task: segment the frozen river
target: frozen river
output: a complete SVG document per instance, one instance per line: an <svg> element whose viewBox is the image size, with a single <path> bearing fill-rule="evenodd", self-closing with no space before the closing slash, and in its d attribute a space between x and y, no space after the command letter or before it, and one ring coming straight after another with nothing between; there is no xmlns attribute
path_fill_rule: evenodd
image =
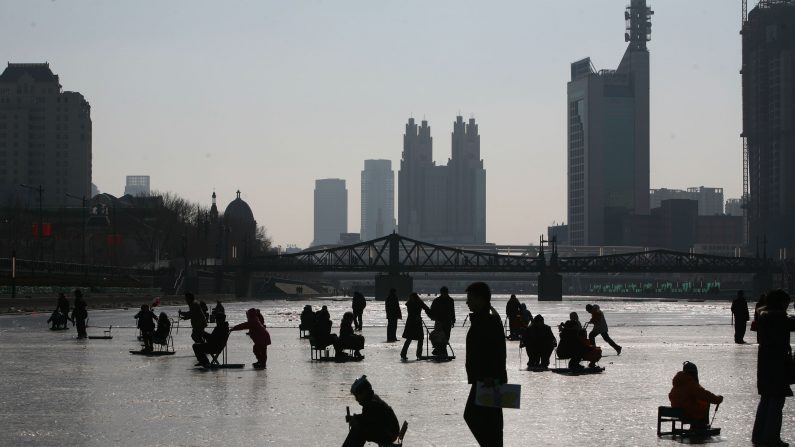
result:
<svg viewBox="0 0 795 447"><path fill-rule="evenodd" d="M469 389L464 368L464 341L467 328L460 328L467 313L463 297L455 296L458 321L451 342L458 358L448 364L398 360L402 343L386 343L383 302L369 302L364 314L366 345L364 362L343 364L310 362L308 341L298 339L298 315L306 302L276 301L226 304L229 323L242 322L247 307L261 307L272 336L267 370L252 370L251 340L241 332L232 333L229 344L230 362L248 363L244 370L195 370L189 330L183 326L175 337L177 355L151 358L130 355L127 351L138 348L135 329L114 328L112 340L75 340L75 331L51 332L44 323L49 315L0 316L0 446L161 446L323 446L340 445L346 436L345 407L361 411L348 390L354 378L366 373L378 394L393 407L399 419L409 421L406 446L463 446L476 445L461 416ZM677 445L674 441L656 438L656 413L658 405L667 405L672 377L686 359L698 364L702 386L726 397L714 423L724 431L717 441L726 446L748 446L758 397L755 386L756 344L734 345L728 303L599 301L611 328L610 336L625 349L619 358L600 338L596 341L604 350L604 374L576 377L521 371L527 357L519 358L518 342L508 342L508 381L522 385L521 410L505 410L505 445L612 445L618 446ZM520 297L534 315L540 312L551 327L564 320L573 309L586 321L585 300L538 304L534 297ZM90 311L89 335L102 335L99 326L134 326L134 310ZM782 439L795 441L795 401L786 400ZM336 328L350 301L319 300L310 302L315 308L327 304ZM506 297L494 297L494 307L503 315ZM176 307L165 307L167 314L176 315ZM755 341L755 333L748 332L746 341Z"/></svg>

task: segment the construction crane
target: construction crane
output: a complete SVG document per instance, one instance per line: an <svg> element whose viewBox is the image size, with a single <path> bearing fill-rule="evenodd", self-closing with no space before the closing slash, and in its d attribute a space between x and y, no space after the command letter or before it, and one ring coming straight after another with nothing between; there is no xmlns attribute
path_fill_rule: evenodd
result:
<svg viewBox="0 0 795 447"><path fill-rule="evenodd" d="M743 165L743 184L741 204L743 209L746 221L744 237L746 244L750 243L750 225L747 224L750 217L749 177L749 158L747 138L744 132L741 133ZM745 28L748 20L747 0L742 0L742 9L741 36ZM742 77L744 66L740 72Z"/></svg>

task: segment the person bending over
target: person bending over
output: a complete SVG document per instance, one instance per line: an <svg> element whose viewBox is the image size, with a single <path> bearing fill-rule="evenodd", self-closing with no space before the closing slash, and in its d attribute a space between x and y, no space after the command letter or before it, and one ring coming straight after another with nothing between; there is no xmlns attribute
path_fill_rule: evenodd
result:
<svg viewBox="0 0 795 447"><path fill-rule="evenodd" d="M527 366L530 368L548 368L550 361L550 357L554 349L557 345L557 341L550 327L544 323L543 315L537 314L534 318L531 325L524 330L520 344L520 347L525 347L528 358Z"/></svg>
<svg viewBox="0 0 795 447"><path fill-rule="evenodd" d="M709 404L719 404L723 402L723 396L713 394L702 387L699 383L697 366L693 363L688 361L684 362L682 371L677 372L672 381L673 387L669 394L669 399L672 407L684 410L685 417L691 421L691 428L704 428L708 426L709 408Z"/></svg>
<svg viewBox="0 0 795 447"><path fill-rule="evenodd" d="M380 445L389 445L397 439L399 432L399 422L392 408L382 400L374 393L371 385L367 379L366 375L363 375L352 384L351 391L357 401L362 407L362 413L346 416L346 421L350 426L350 430L342 446L347 447L363 447L367 441Z"/></svg>
<svg viewBox="0 0 795 447"><path fill-rule="evenodd" d="M248 334L254 343L253 348L253 352L257 360L253 365L256 368L265 368L267 361L267 346L271 344L271 340L270 335L264 324L264 318L257 308L251 308L246 311L247 321L239 324L231 328L230 331L244 330L248 330Z"/></svg>

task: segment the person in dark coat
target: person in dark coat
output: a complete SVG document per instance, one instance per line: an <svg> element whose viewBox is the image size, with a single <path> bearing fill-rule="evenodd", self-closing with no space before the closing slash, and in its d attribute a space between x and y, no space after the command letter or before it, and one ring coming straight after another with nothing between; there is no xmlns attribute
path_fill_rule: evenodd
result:
<svg viewBox="0 0 795 447"><path fill-rule="evenodd" d="M757 321L758 344L757 387L760 397L753 428L752 443L768 446L779 446L788 445L780 439L785 398L793 396L788 375L790 371L792 359L790 341L790 334L795 328L795 320L788 318L787 313L790 297L785 291L778 289L767 294L766 306L759 309L759 315Z"/></svg>
<svg viewBox="0 0 795 447"><path fill-rule="evenodd" d="M382 400L374 393L371 385L364 374L352 384L351 392L362 407L362 413L346 416L346 421L351 426L348 435L343 443L343 447L363 447L368 441L381 445L391 445L397 439L400 430L398 420L392 408Z"/></svg>
<svg viewBox="0 0 795 447"><path fill-rule="evenodd" d="M352 308L354 316L354 322L355 330L361 331L363 327L362 317L364 309L366 306L366 300L364 296L359 291L354 291L352 299Z"/></svg>
<svg viewBox="0 0 795 447"><path fill-rule="evenodd" d="M229 326L225 319L225 314L216 314L216 326L210 334L205 332L201 335L204 341L200 343L194 343L192 347L197 360L196 366L208 367L210 363L206 355L219 353L223 350L227 343L230 331Z"/></svg>
<svg viewBox="0 0 795 447"><path fill-rule="evenodd" d="M331 322L329 313L326 306L323 306L315 315L315 322L313 327L310 331L310 340L312 345L320 349L323 349L330 345L335 346L335 353L339 356L343 355L342 349L338 349L338 337L336 334L332 334L332 329L333 323Z"/></svg>
<svg viewBox="0 0 795 447"><path fill-rule="evenodd" d="M520 348L524 347L528 356L528 360L527 364L528 368L548 368L550 361L550 357L554 349L557 345L557 341L550 327L544 323L543 315L537 314L530 325L524 330L520 344Z"/></svg>
<svg viewBox="0 0 795 447"><path fill-rule="evenodd" d="M508 321L509 333L509 339L514 340L518 339L521 333L522 328L521 325L521 304L515 295L512 294L506 305L506 317Z"/></svg>
<svg viewBox="0 0 795 447"><path fill-rule="evenodd" d="M153 336L155 329L155 322L157 319L156 315L151 311L148 305L144 304L141 307L139 312L134 316L138 321L138 327L141 332L141 336L144 343L144 347L143 352L153 352Z"/></svg>
<svg viewBox="0 0 795 447"><path fill-rule="evenodd" d="M396 293L396 289L392 288L389 293L385 301L385 306L387 322L387 342L394 342L398 340L396 335L397 327L397 320L402 318L402 314L398 297Z"/></svg>
<svg viewBox="0 0 795 447"><path fill-rule="evenodd" d="M488 285L482 282L476 282L467 287L467 304L471 312L469 318L471 325L466 337L466 360L465 364L468 382L471 386L464 413L464 420L480 446L499 447L503 445L503 412L501 408L478 406L475 402L477 383L481 383L485 386L495 386L507 383L506 356L506 342L502 322L499 315L490 305L491 293Z"/></svg>
<svg viewBox="0 0 795 447"><path fill-rule="evenodd" d="M447 346L455 320L454 300L449 296L449 291L447 287L440 288L440 296L434 299L430 307L430 315L434 322L434 328L432 333L431 341L433 344L433 355L447 357Z"/></svg>
<svg viewBox="0 0 795 447"><path fill-rule="evenodd" d="M735 299L732 303L731 310L734 321L734 341L738 344L745 344L744 337L746 330L747 323L750 319L747 300L746 302L743 291L739 290Z"/></svg>
<svg viewBox="0 0 795 447"><path fill-rule="evenodd" d="M83 298L82 290L78 289L75 289L74 294L75 295L74 308L72 311L72 320L73 320L77 330L77 338L82 339L87 338L86 325L86 321L88 317L87 308L87 304Z"/></svg>
<svg viewBox="0 0 795 447"><path fill-rule="evenodd" d="M62 327L66 328L67 326L66 321L68 321L70 309L70 304L64 293L59 293L56 310L58 312L62 315L63 319L62 320Z"/></svg>
<svg viewBox="0 0 795 447"><path fill-rule="evenodd" d="M359 358L363 357L359 350L364 349L365 338L362 336L354 333L354 316L352 312L345 312L340 325L339 338L339 344L342 349L350 349L354 350L354 357Z"/></svg>
<svg viewBox="0 0 795 447"><path fill-rule="evenodd" d="M225 314L225 309L221 301L217 301L217 303L212 310L210 314L210 322L214 322L218 314Z"/></svg>
<svg viewBox="0 0 795 447"><path fill-rule="evenodd" d="M412 340L416 340L418 343L416 353L417 358L422 357L422 350L424 335L422 317L422 311L429 313L430 309L416 293L411 293L409 298L406 303L408 313L404 330L402 336L405 340L401 353L401 360L407 360L407 352Z"/></svg>
<svg viewBox="0 0 795 447"><path fill-rule="evenodd" d="M310 305L305 305L303 310L300 316L300 329L309 331L314 326L315 320L315 313Z"/></svg>
<svg viewBox="0 0 795 447"><path fill-rule="evenodd" d="M156 329L152 337L154 343L164 345L168 343L168 337L170 334L171 327L171 323L166 313L162 311L159 315Z"/></svg>
<svg viewBox="0 0 795 447"><path fill-rule="evenodd" d="M205 314L200 305L200 303L196 302L194 295L190 292L186 292L184 297L189 308L187 312L178 311L179 317L184 320L191 319L192 331L191 337L194 343L202 343L203 341L204 331L207 325Z"/></svg>

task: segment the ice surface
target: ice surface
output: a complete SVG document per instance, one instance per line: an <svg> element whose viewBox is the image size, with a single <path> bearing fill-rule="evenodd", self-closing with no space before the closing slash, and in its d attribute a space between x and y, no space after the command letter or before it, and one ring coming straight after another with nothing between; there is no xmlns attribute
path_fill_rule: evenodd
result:
<svg viewBox="0 0 795 447"><path fill-rule="evenodd" d="M364 362L343 364L310 362L308 341L298 339L298 317L304 304L328 305L337 331L342 314L350 305L348 300L274 301L225 304L231 324L243 321L245 308L261 307L272 336L267 370L252 370L251 340L241 332L232 333L229 346L230 362L247 363L245 370L195 370L189 330L184 322L175 338L177 355L151 358L130 355L127 351L138 348L133 316L138 309L90 311L89 334L102 335L101 325L128 326L113 329L114 340L76 340L74 330L53 333L46 328L47 314L0 317L0 446L54 445L109 446L250 446L254 445L313 446L341 445L346 433L345 406L358 413L360 408L348 391L354 378L367 373L377 393L394 408L399 419L409 421L406 446L476 445L461 416L469 389L464 369L464 341L467 328L460 327L467 314L463 297L456 296L457 323L451 341L458 358L450 363L399 362L400 343L386 343L383 302L369 302L364 314L366 345ZM508 381L523 385L521 410L505 410L505 445L677 445L673 441L656 439L656 408L666 404L672 377L686 359L697 363L704 387L725 397L714 424L722 428L721 443L728 446L748 445L758 398L755 387L756 345L734 345L728 303L601 301L614 340L625 348L620 357L599 337L597 341L607 356L599 363L608 369L600 375L574 377L521 371L519 342L508 342ZM520 297L533 314L540 312L552 327L576 310L586 322L585 301L538 303L534 297ZM795 408L791 399L786 400L782 438L795 442ZM506 297L496 297L493 305L503 315ZM755 333L747 332L746 341L755 341ZM161 309L175 316L177 307Z"/></svg>

